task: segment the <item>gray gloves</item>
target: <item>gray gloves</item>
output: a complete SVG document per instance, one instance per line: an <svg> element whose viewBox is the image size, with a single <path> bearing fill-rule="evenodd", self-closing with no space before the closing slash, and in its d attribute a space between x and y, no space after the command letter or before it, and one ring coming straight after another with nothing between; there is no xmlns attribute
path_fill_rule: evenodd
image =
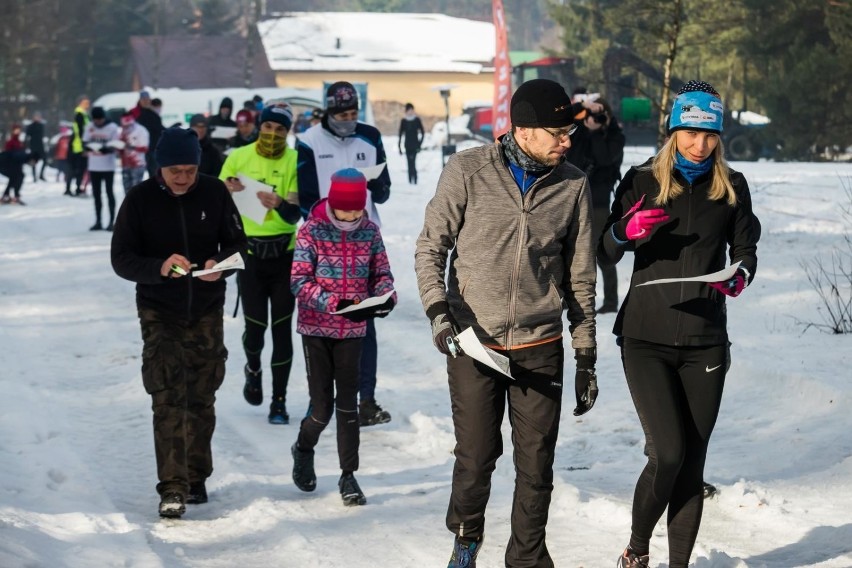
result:
<svg viewBox="0 0 852 568"><path fill-rule="evenodd" d="M452 352L450 345L451 339L459 333L458 325L450 313L447 302L440 302L430 307L427 311L427 315L430 319L431 323L433 342L436 347L442 354L455 357L459 352Z"/></svg>

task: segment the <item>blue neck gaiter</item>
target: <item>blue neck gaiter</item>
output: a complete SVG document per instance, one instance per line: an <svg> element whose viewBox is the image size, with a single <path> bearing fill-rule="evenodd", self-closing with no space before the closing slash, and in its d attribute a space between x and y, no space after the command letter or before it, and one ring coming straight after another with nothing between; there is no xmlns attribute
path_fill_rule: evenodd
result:
<svg viewBox="0 0 852 568"><path fill-rule="evenodd" d="M713 158L712 156L699 163L695 163L688 160L681 155L680 152L676 152L676 158L675 169L681 173L691 185L696 179L709 172L713 164Z"/></svg>

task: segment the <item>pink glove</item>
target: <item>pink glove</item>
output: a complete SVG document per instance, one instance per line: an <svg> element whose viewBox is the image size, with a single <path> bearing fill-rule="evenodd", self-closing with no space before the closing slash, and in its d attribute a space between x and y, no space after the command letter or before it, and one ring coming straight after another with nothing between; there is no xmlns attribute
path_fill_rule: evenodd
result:
<svg viewBox="0 0 852 568"><path fill-rule="evenodd" d="M625 230L625 234L629 240L636 240L648 236L649 232L655 225L668 221L670 217L667 215L663 209L638 210L630 219L627 224Z"/></svg>
<svg viewBox="0 0 852 568"><path fill-rule="evenodd" d="M738 297L746 287L747 283L745 276L738 270L734 277L728 280L720 282L713 282L708 284L709 286L730 297Z"/></svg>

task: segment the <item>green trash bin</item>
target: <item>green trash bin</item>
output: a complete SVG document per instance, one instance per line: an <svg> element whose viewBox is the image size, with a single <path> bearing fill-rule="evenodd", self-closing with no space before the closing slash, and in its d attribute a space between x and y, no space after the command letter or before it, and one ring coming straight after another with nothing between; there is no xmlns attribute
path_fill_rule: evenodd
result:
<svg viewBox="0 0 852 568"><path fill-rule="evenodd" d="M631 122L646 121L651 119L651 100L645 97L624 97L621 101L621 118L623 122Z"/></svg>

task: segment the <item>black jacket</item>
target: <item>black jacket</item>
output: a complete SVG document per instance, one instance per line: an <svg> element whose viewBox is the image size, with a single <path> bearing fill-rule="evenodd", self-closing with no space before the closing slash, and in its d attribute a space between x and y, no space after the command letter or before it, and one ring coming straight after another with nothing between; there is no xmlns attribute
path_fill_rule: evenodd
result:
<svg viewBox="0 0 852 568"><path fill-rule="evenodd" d="M224 162L222 154L209 135L199 141L201 149L201 158L198 172L204 174L215 177L218 177Z"/></svg>
<svg viewBox="0 0 852 568"><path fill-rule="evenodd" d="M32 153L37 154L39 158L43 158L45 155L45 148L44 143L45 127L43 122L34 121L27 126L25 131L29 149Z"/></svg>
<svg viewBox="0 0 852 568"><path fill-rule="evenodd" d="M219 262L237 252L246 255L247 242L238 212L223 182L213 177L199 175L197 185L184 195L174 196L155 178L147 179L129 191L119 209L112 238L111 257L113 269L121 277L137 283L137 305L179 318L194 320L223 306L225 297L225 279L207 282L191 276L179 278L165 278L160 275L161 264L171 255L177 252L202 269L209 258Z"/></svg>
<svg viewBox="0 0 852 568"><path fill-rule="evenodd" d="M616 263L626 250L634 250L634 265L629 292L618 314L613 331L617 335L664 345L681 347L722 345L728 342L725 296L705 283L695 282L656 284L637 288L638 284L662 278L699 276L722 270L730 262L740 261L753 280L757 265L756 250L761 231L759 220L753 213L748 184L741 173L731 170L729 175L737 196L737 203L732 207L724 200L707 200L712 172L698 178L692 186L675 171L675 175L685 191L663 208L671 219L655 227L649 237L621 244L616 241L611 228L645 194L642 210L658 208L653 201L660 189L650 170L641 169L645 166L631 168L617 189L612 211L599 244L599 259L603 262Z"/></svg>
<svg viewBox="0 0 852 568"><path fill-rule="evenodd" d="M23 178L23 166L36 156L24 150L9 150L0 152L0 174L11 179Z"/></svg>
<svg viewBox="0 0 852 568"><path fill-rule="evenodd" d="M401 148L403 145L407 153L413 153L418 151L421 147L425 134L423 125L421 120L417 115L412 119L402 118L400 122L399 133L399 138L398 142Z"/></svg>
<svg viewBox="0 0 852 568"><path fill-rule="evenodd" d="M142 108L137 119L137 123L147 129L149 133L149 153L153 154L155 150L160 137L164 129L161 117L158 113L150 108Z"/></svg>
<svg viewBox="0 0 852 568"><path fill-rule="evenodd" d="M612 121L608 126L591 132L584 124L580 124L577 131L571 138L572 144L566 155L566 159L585 173L588 177L592 196L593 208L609 207L611 194L615 185L621 178L620 170L623 159L625 141L625 137L621 129L616 122Z"/></svg>

